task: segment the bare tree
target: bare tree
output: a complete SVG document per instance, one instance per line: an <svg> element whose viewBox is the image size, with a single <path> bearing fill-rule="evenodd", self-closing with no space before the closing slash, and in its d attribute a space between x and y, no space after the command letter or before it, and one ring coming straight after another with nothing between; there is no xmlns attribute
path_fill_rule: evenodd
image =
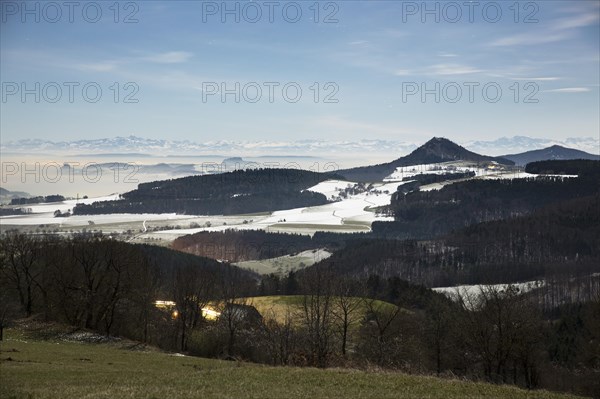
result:
<svg viewBox="0 0 600 399"><path fill-rule="evenodd" d="M225 348L225 355L232 358L238 354L236 348L239 335L242 330L248 331L260 326L261 316L248 299L249 287L246 286L247 282L244 278L241 270L235 267L226 266L226 269L222 270L219 287L220 289L219 295L220 299L219 308L220 312L219 323L227 338L227 342Z"/></svg>
<svg viewBox="0 0 600 399"><path fill-rule="evenodd" d="M179 326L179 348L183 351L187 350L188 336L188 332L198 326L203 319L202 310L213 298L214 276L210 272L203 270L196 265L192 264L187 264L175 268L173 272L173 280L172 294L176 304L177 315L177 319Z"/></svg>
<svg viewBox="0 0 600 399"><path fill-rule="evenodd" d="M433 296L427 305L426 314L426 329L428 341L431 343L434 354L437 375L440 374L443 368L443 361L444 355L450 352L449 344L452 339L452 331L454 327L457 316L448 302L450 300L437 296Z"/></svg>
<svg viewBox="0 0 600 399"><path fill-rule="evenodd" d="M282 322L277 321L273 310L266 313L263 323L263 334L271 360L272 365L288 365L293 354L296 348L297 334L293 325L293 313L288 306Z"/></svg>
<svg viewBox="0 0 600 399"><path fill-rule="evenodd" d="M463 292L458 298L464 309L462 322L465 326L463 330L477 359L481 360L486 377L495 381L507 382L512 371L513 382L517 383L519 370L523 370L527 386L534 386L537 380L536 359L536 347L541 338L541 319L529 296L520 292L517 286L510 284L504 288L492 286L483 286L477 294Z"/></svg>
<svg viewBox="0 0 600 399"><path fill-rule="evenodd" d="M366 309L366 314L363 329L363 335L362 343L363 349L367 349L367 356L374 358L375 362L382 366L387 365L392 356L397 352L397 341L399 337L399 327L398 322L402 311L401 307L393 305L389 303L369 298L365 298L363 302Z"/></svg>
<svg viewBox="0 0 600 399"><path fill-rule="evenodd" d="M145 256L141 261L137 269L137 274L134 279L134 285L132 298L139 310L138 323L141 327L141 335L143 343L148 343L149 339L149 331L152 313L155 309L154 303L158 295L160 284L160 274L156 264Z"/></svg>
<svg viewBox="0 0 600 399"><path fill-rule="evenodd" d="M0 241L0 270L4 277L10 282L12 287L17 291L20 302L28 318L33 313L34 303L37 293L46 290L41 283L43 269L39 262L41 245L37 240L24 234L13 231L6 234Z"/></svg>
<svg viewBox="0 0 600 399"><path fill-rule="evenodd" d="M349 336L351 328L360 321L361 316L362 300L351 295L352 289L352 283L347 279L343 279L338 282L336 289L336 295L333 300L333 310L332 314L336 322L336 328L340 338L342 356L346 357Z"/></svg>
<svg viewBox="0 0 600 399"><path fill-rule="evenodd" d="M332 338L334 330L333 327L332 305L333 301L332 292L332 274L321 269L315 269L305 275L303 281L303 289L305 293L303 297L302 306L302 319L310 355L310 361L312 365L323 368L327 366L331 350Z"/></svg>
<svg viewBox="0 0 600 399"><path fill-rule="evenodd" d="M11 323L20 313L19 308L19 304L15 301L13 299L9 292L0 285L0 341L4 340L3 339L3 332L4 328L9 327Z"/></svg>

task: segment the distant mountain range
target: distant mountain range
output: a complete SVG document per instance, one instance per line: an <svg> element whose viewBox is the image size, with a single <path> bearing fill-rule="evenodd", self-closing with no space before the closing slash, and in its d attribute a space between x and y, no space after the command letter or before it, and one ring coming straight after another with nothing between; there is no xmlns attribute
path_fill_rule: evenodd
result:
<svg viewBox="0 0 600 399"><path fill-rule="evenodd" d="M222 156L301 155L327 154L355 152L380 152L404 154L416 148L416 144L397 141L379 140L339 141L317 140L282 141L231 141L227 140L196 142L188 140L175 140L151 139L134 136L70 141L55 141L35 139L25 139L0 143L0 151L7 153L21 153L64 154L79 155L92 154L96 156L104 154L145 156L152 155L161 156L170 155L207 156L211 155Z"/></svg>
<svg viewBox="0 0 600 399"><path fill-rule="evenodd" d="M198 142L187 140L172 140L144 138L135 136L69 141L56 141L36 139L25 139L0 143L0 150L4 153L64 154L92 154L96 156L104 154L114 154L143 156L154 155L206 155L210 154L230 156L273 155L301 155L363 153L407 154L416 149L419 143L414 143L403 141L367 139L353 141L309 140L287 141L233 141L223 140ZM472 152L497 156L503 154L512 154L539 149L555 145L581 150L594 154L600 154L600 139L590 137L579 137L560 140L515 136L510 138L504 137L491 141L469 141L459 143Z"/></svg>
<svg viewBox="0 0 600 399"><path fill-rule="evenodd" d="M583 151L556 145L542 149L529 151L517 154L504 155L503 158L513 161L518 166L523 166L531 162L547 160L566 160L577 159L600 160L600 155L595 155Z"/></svg>
<svg viewBox="0 0 600 399"><path fill-rule="evenodd" d="M388 163L354 168L338 171L339 174L352 181L380 181L394 172L398 167L415 165L436 163L461 160L465 161L482 162L495 162L506 165L514 165L514 162L504 158L481 155L468 150L461 146L445 138L434 137L423 145L416 149L408 155L397 159Z"/></svg>

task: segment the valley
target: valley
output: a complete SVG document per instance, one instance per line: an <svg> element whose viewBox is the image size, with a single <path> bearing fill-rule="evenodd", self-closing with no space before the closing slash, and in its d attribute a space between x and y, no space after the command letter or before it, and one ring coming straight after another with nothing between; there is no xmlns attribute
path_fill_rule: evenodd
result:
<svg viewBox="0 0 600 399"><path fill-rule="evenodd" d="M41 312L54 319L111 336L123 336L188 356L240 360L283 366L379 368L413 374L416 370L458 373L471 379L510 382L509 373L514 373L514 385L569 391L556 377L578 384L575 393L586 395L596 391L593 382L596 334L593 330L600 279L599 165L597 160L545 160L518 167L505 159L478 155L442 138L433 138L406 156L389 163L323 173L293 169L245 169L207 175L194 175L141 183L134 191L67 200L59 196L39 197L55 202L35 203L36 199L12 199L0 218L5 269L6 283L23 280L12 288L30 316ZM572 359L552 351L563 350L564 326L572 322L561 314L577 303L584 328L566 335L579 341L576 360L586 365L582 377L574 377L569 370ZM531 351L536 357L511 368L502 355L516 362ZM500 325L512 335L505 344L495 332ZM4 315L11 315L17 303L8 301ZM466 367L460 351L476 360ZM9 369L18 381L20 371L11 362ZM480 334L491 334L490 341L478 341ZM12 387L11 395L38 391L21 391ZM376 181L362 180L365 176L378 176ZM554 362L541 359L549 352ZM534 341L522 341L525 336L537 337ZM130 395L146 394L136 388ZM541 331L552 339L538 337Z"/></svg>
<svg viewBox="0 0 600 399"><path fill-rule="evenodd" d="M600 0L430 1L68 1L0 1L0 399L193 398L198 399L563 398L600 399Z"/></svg>

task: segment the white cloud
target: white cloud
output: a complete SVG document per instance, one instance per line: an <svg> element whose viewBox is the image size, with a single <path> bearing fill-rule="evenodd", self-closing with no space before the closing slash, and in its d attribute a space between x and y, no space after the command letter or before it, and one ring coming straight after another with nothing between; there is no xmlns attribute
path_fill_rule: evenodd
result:
<svg viewBox="0 0 600 399"><path fill-rule="evenodd" d="M571 88L564 88L548 90L544 91L545 92L564 93L578 93L589 92L590 90L589 88L579 87L573 87Z"/></svg>
<svg viewBox="0 0 600 399"><path fill-rule="evenodd" d="M181 63L188 61L193 55L192 53L183 51L173 51L171 52L159 53L144 57L143 59L147 61L158 63L166 64Z"/></svg>
<svg viewBox="0 0 600 399"><path fill-rule="evenodd" d="M435 75L458 75L473 74L477 73L482 72L482 70L467 65L457 64L438 64L430 67L430 74Z"/></svg>
<svg viewBox="0 0 600 399"><path fill-rule="evenodd" d="M439 53L438 56L443 57L451 58L456 57L458 57L458 55L453 53Z"/></svg>
<svg viewBox="0 0 600 399"><path fill-rule="evenodd" d="M530 78L512 78L513 80L522 81L556 81L562 79L558 77L532 77Z"/></svg>
<svg viewBox="0 0 600 399"><path fill-rule="evenodd" d="M394 75L399 76L406 76L411 74L411 71L409 70L401 69L394 71Z"/></svg>
<svg viewBox="0 0 600 399"><path fill-rule="evenodd" d="M526 33L509 36L501 38L492 42L491 45L496 46L536 45L550 43L564 40L572 37L576 29L592 25L597 24L599 20L599 14L594 10L589 11L577 12L576 14L550 21L546 27L542 26L535 32Z"/></svg>
<svg viewBox="0 0 600 399"><path fill-rule="evenodd" d="M558 21L554 27L558 30L578 28L587 26L592 25L597 22L599 18L598 14L593 13L589 14L586 13L558 20Z"/></svg>
<svg viewBox="0 0 600 399"><path fill-rule="evenodd" d="M545 44L565 40L573 35L569 32L552 33L542 32L536 33L527 33L510 36L499 39L491 43L492 46L506 46L529 45Z"/></svg>
<svg viewBox="0 0 600 399"><path fill-rule="evenodd" d="M110 72L116 70L117 66L117 62L108 61L106 62L89 63L83 64L79 64L75 65L75 68L83 71L102 72Z"/></svg>

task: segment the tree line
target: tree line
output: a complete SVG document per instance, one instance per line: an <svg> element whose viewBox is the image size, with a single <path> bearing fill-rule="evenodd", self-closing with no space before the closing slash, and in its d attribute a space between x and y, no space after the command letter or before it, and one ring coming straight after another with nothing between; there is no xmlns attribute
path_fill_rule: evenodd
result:
<svg viewBox="0 0 600 399"><path fill-rule="evenodd" d="M10 205L23 205L30 204L43 203L60 202L65 200L64 196L56 194L57 195L40 196L25 198L24 197L14 198L11 199Z"/></svg>
<svg viewBox="0 0 600 399"><path fill-rule="evenodd" d="M312 172L296 169L248 169L219 174L192 176L175 179L140 184L137 189L123 194L121 200L96 202L88 205L78 204L73 210L74 215L91 214L124 213L171 213L205 215L221 214L225 215L263 212L327 204L328 200L323 194L305 190L323 181L337 176L333 174Z"/></svg>
<svg viewBox="0 0 600 399"><path fill-rule="evenodd" d="M200 256L236 262L273 258L286 255L292 255L307 250L323 248L333 251L339 249L344 245L345 239L344 235L336 235L332 236L316 234L312 237L307 235L296 234L267 232L262 230L237 230L229 229L221 232L212 232L204 231L176 238L170 246L174 249Z"/></svg>
<svg viewBox="0 0 600 399"><path fill-rule="evenodd" d="M600 161L580 159L576 159L574 160L551 160L532 162L526 165L525 170L527 173L536 174L573 175L585 178L587 177L592 178L600 175Z"/></svg>
<svg viewBox="0 0 600 399"><path fill-rule="evenodd" d="M80 234L68 239L52 236L33 236L11 231L5 234L0 241L0 284L3 296L1 314L6 318L17 313L27 318L34 314L43 314L45 318L62 322L81 328L89 329L106 334L123 335L148 342L150 329L159 327L151 325L156 314L154 303L157 299L176 297L177 281L187 284L191 281L181 278L188 270L196 270L216 285L218 281L231 280L241 287L248 284L254 285L254 275L228 264L223 264L211 259L198 257L163 248L144 245L134 245L108 238L100 234Z"/></svg>
<svg viewBox="0 0 600 399"><path fill-rule="evenodd" d="M422 240L367 239L356 236L347 241L344 248L311 267L333 267L338 274L364 278L372 274L388 277L396 276L416 284L422 284L429 287L448 286L463 284L487 284L508 283L549 278L555 275L577 277L584 277L600 272L600 194L550 205L528 215L497 221L482 223L458 230L436 239Z"/></svg>
<svg viewBox="0 0 600 399"><path fill-rule="evenodd" d="M476 179L447 185L439 190L407 192L402 185L392 197L389 209L394 215L394 222L374 222L372 227L374 235L405 239L427 239L445 234L453 230L482 222L505 219L526 214L550 204L591 195L597 194L600 183L600 172L575 178L546 177L493 180Z"/></svg>

